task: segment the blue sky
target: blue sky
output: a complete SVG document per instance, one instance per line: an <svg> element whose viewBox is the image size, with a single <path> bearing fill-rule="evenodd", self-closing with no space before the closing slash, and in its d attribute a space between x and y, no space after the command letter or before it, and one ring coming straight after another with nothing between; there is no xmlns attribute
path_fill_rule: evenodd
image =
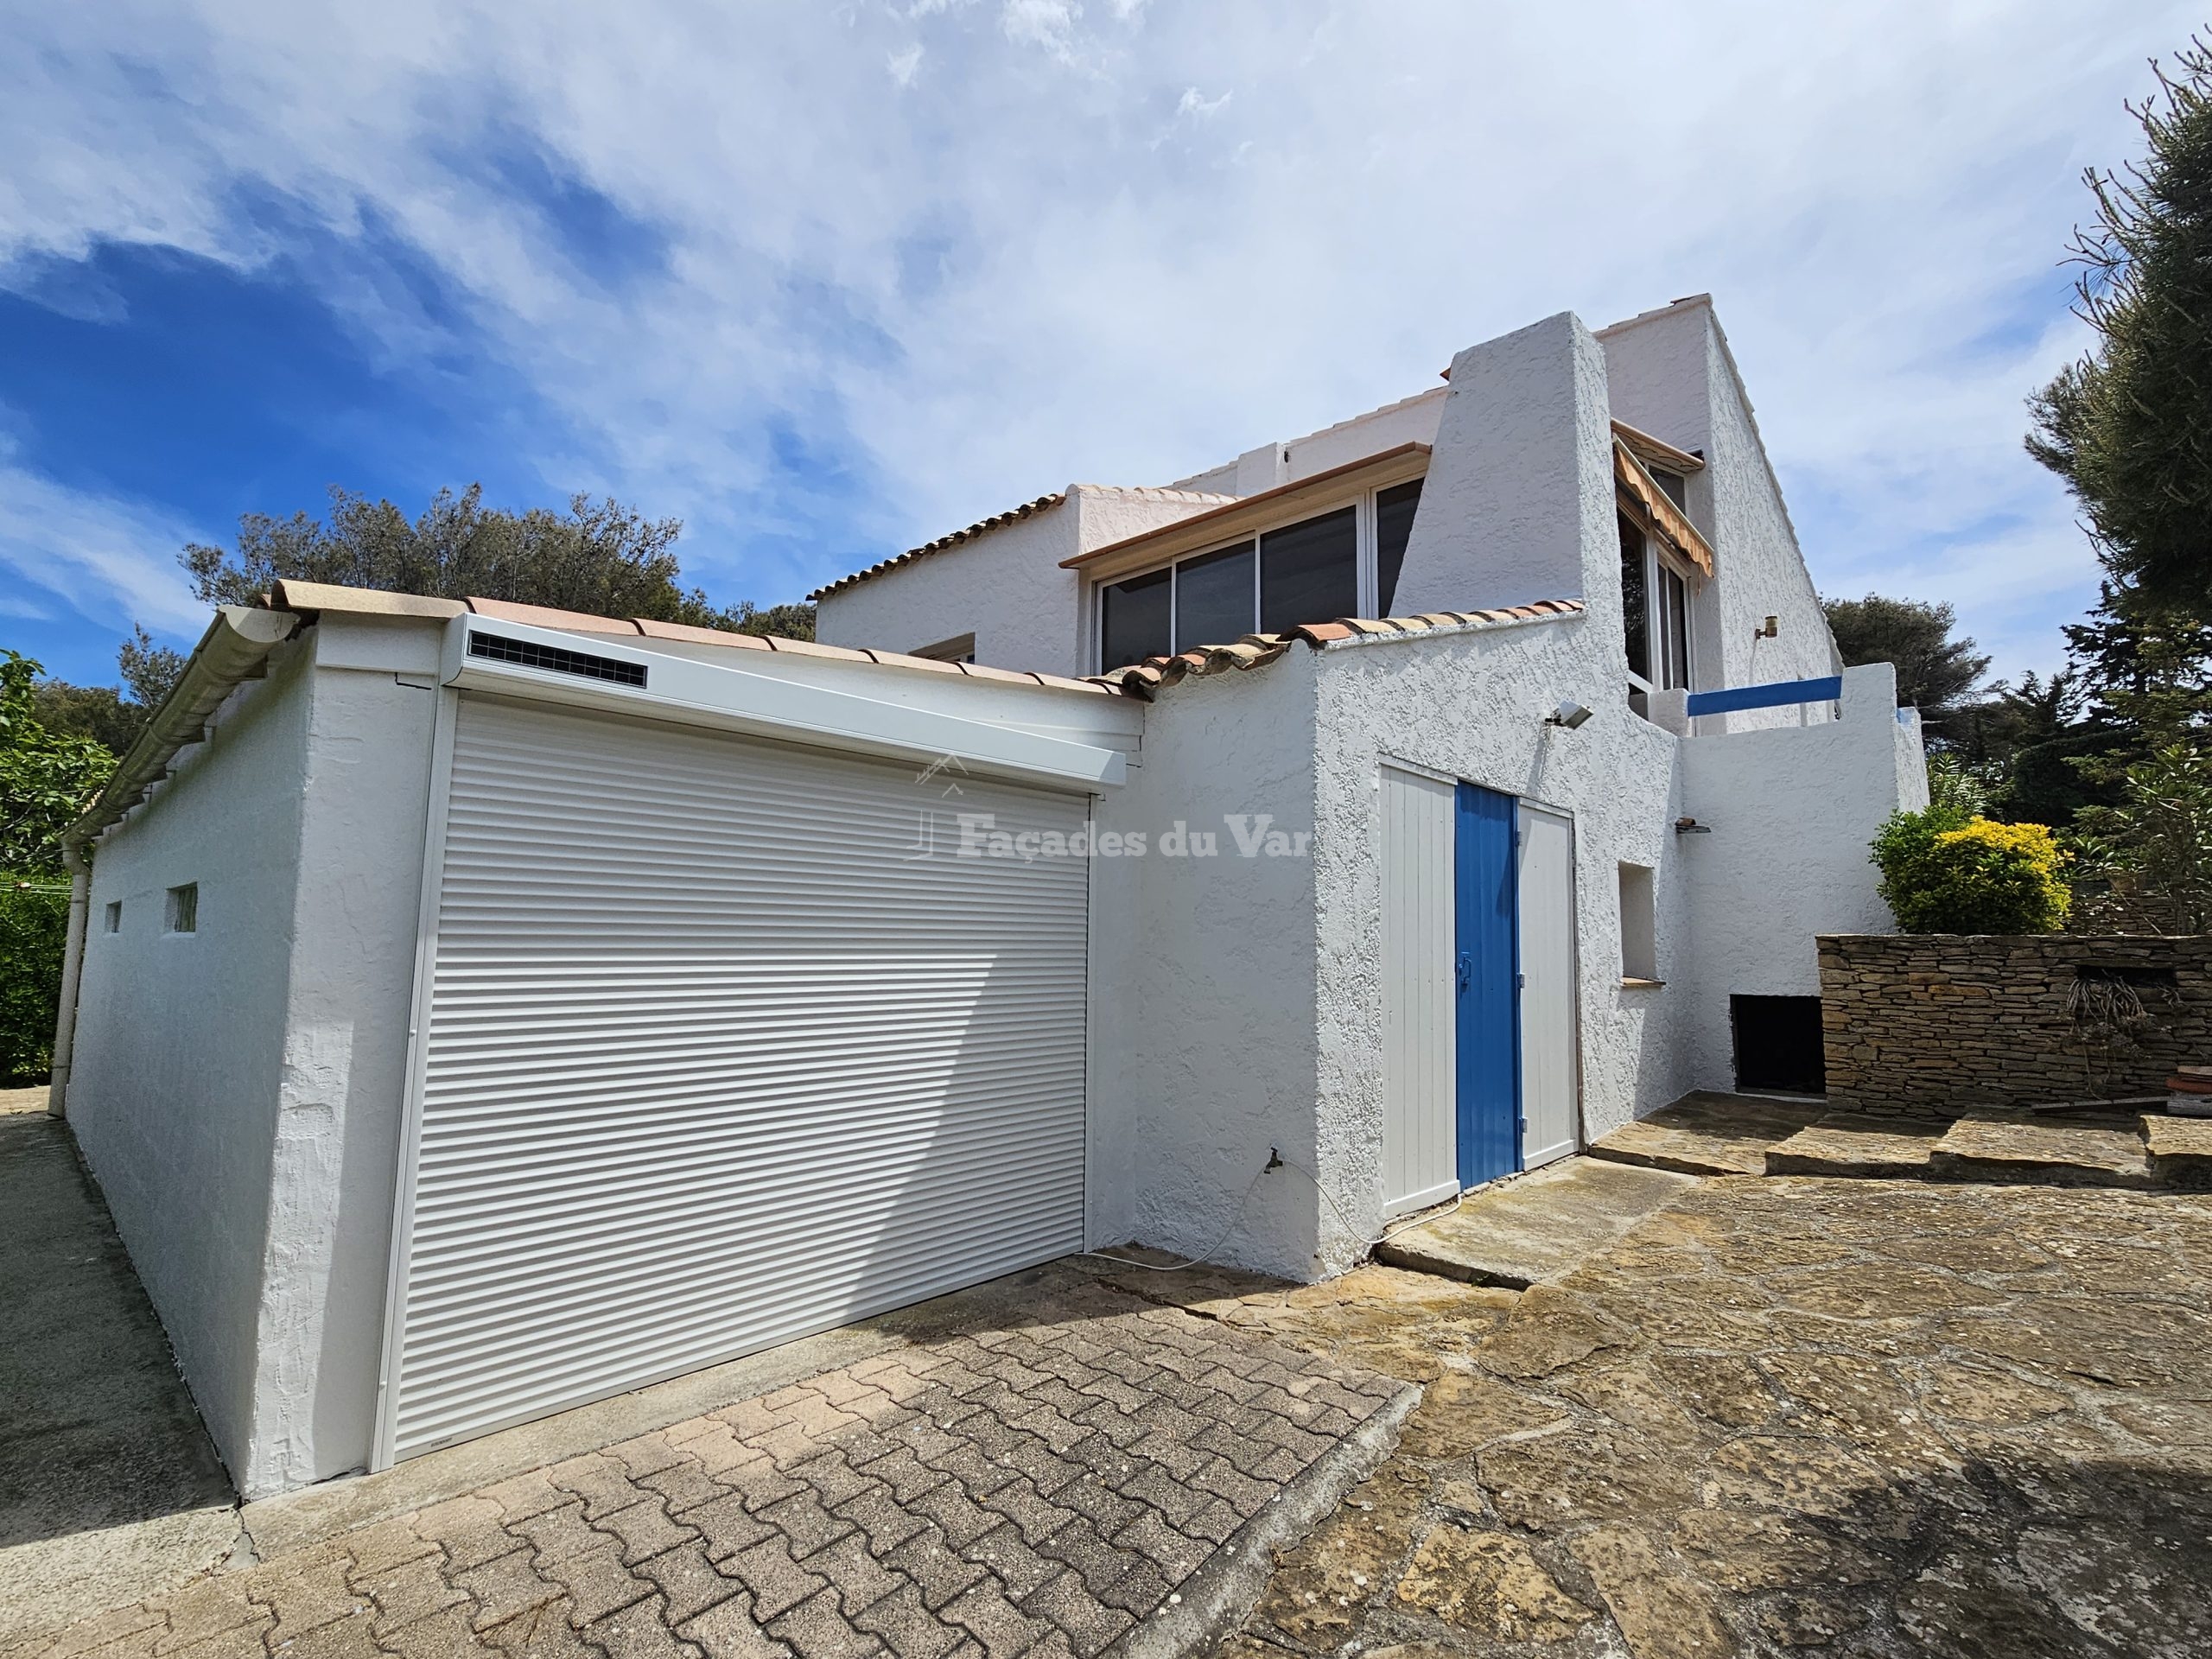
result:
<svg viewBox="0 0 2212 1659"><path fill-rule="evenodd" d="M372 9L119 3L14 10L0 39L0 639L73 680L111 681L115 644L134 621L185 645L205 621L174 560L186 540L228 541L242 512L320 512L332 484L419 506L437 487L479 481L502 505L557 504L582 490L683 520L686 571L718 599L772 601L1071 480L1157 483L1423 388L1458 347L1566 308L1597 326L1694 290L1714 292L1822 590L1949 599L2006 673L2056 661L2058 627L2094 597L2095 569L2062 491L2020 453L2024 397L2083 343L2057 259L2084 203L2080 169L2132 154L2135 134L2121 106L2193 22L2179 8L1873 3L1827 15L1760 5L1529 7L1004 0L747 10L660 0L613 10L547 1L518 29L512 10L394 0Z"/></svg>

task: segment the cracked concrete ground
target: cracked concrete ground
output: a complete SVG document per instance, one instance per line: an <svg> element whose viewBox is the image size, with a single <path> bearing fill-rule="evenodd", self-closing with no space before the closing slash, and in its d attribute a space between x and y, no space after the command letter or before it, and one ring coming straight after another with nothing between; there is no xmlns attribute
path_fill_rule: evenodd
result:
<svg viewBox="0 0 2212 1659"><path fill-rule="evenodd" d="M2012 1659L2024 1656L2202 1656L2212 1645L2212 1202L2198 1195L1773 1177L1711 1179L1556 1283L1516 1295L1369 1268L1325 1287L1287 1292L1221 1274L1162 1275L1151 1294L1428 1384L1393 1457L1313 1536L1281 1554L1268 1591L1224 1659L1284 1659L1284 1655L1621 1655L1649 1659L1789 1653Z"/></svg>

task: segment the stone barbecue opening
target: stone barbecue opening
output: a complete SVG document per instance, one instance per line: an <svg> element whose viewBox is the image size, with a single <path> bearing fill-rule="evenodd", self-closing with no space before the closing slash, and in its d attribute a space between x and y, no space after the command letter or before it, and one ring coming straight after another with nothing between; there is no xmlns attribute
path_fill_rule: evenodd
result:
<svg viewBox="0 0 2212 1659"><path fill-rule="evenodd" d="M1821 998L1813 995L1796 996L1735 995L1730 998L1737 1088L1743 1090L1822 1095L1826 1088Z"/></svg>

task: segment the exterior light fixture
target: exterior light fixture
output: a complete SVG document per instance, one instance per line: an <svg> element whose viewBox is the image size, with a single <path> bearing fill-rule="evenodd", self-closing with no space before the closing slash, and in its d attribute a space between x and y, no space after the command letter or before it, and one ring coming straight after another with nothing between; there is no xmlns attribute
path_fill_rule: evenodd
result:
<svg viewBox="0 0 2212 1659"><path fill-rule="evenodd" d="M1571 731L1578 728L1592 718L1593 710L1569 698L1560 702L1554 712L1546 716L1544 723L1550 726L1557 726Z"/></svg>
<svg viewBox="0 0 2212 1659"><path fill-rule="evenodd" d="M1673 827L1676 835L1705 834L1711 833L1711 827L1701 823L1693 817L1684 816L1676 820Z"/></svg>
<svg viewBox="0 0 2212 1659"><path fill-rule="evenodd" d="M1754 639L1773 639L1778 637L1778 615L1770 614L1764 617L1762 624L1755 627Z"/></svg>

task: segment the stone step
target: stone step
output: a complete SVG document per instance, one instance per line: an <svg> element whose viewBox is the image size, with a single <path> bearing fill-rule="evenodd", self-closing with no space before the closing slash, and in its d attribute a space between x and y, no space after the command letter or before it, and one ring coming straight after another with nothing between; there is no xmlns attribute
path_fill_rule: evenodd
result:
<svg viewBox="0 0 2212 1659"><path fill-rule="evenodd" d="M1700 1176L1764 1175L1767 1153L1824 1115L1826 1108L1819 1103L1801 1103L1698 1091L1607 1135L1587 1148L1590 1155L1606 1160Z"/></svg>
<svg viewBox="0 0 2212 1659"><path fill-rule="evenodd" d="M2199 1191L2212 1187L2212 1119L2170 1116L2164 1114L2143 1114L2139 1122L2150 1173L2162 1185Z"/></svg>
<svg viewBox="0 0 2212 1659"><path fill-rule="evenodd" d="M2101 1116L2094 1119L1992 1112L1974 1114L1957 1119L1931 1150L1927 1173L1938 1179L2063 1185L2143 1188L2153 1185L2139 1119Z"/></svg>
<svg viewBox="0 0 2212 1659"><path fill-rule="evenodd" d="M1469 1192L1452 1211L1391 1235L1375 1250L1377 1259L1392 1266L1471 1283L1519 1290L1562 1278L1653 1213L1699 1185L1693 1176L1575 1155L1536 1171Z"/></svg>
<svg viewBox="0 0 2212 1659"><path fill-rule="evenodd" d="M1949 1127L1949 1120L1910 1121L1831 1111L1765 1153L1764 1173L1867 1179L1909 1179L1927 1177L1933 1153Z"/></svg>

